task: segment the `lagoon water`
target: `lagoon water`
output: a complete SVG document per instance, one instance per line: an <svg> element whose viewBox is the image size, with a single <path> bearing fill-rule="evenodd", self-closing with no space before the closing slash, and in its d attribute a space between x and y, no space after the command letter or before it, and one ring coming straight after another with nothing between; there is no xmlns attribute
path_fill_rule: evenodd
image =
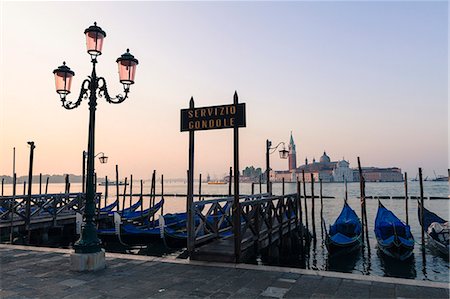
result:
<svg viewBox="0 0 450 299"><path fill-rule="evenodd" d="M267 259L263 256L255 258L253 263L299 267L304 267L309 269L328 270L369 275L401 277L414 279L449 282L449 261L426 246L425 261L420 248L421 232L417 214L417 202L414 198L409 200L409 223L416 242L413 258L407 262L398 262L385 257L378 252L373 229L378 203L378 199L367 199L367 208L371 253L357 254L348 258L344 258L333 260L329 259L321 234L320 214L320 200L316 199L315 203L317 240L316 245L312 247L305 263L301 263L299 255L294 254L288 257ZM334 222L342 209L344 192L344 187L342 183L323 183L323 195L336 197L323 199L323 209L324 217L327 227ZM404 183L366 183L366 196L404 196ZM445 182L435 182L425 181L424 186L424 196L449 197L449 184ZM425 207L435 212L443 218L449 219L449 199L425 200ZM169 213L185 211L186 207L186 197L165 197L164 213ZM405 199L385 199L381 202L405 222ZM359 183L348 183L349 205L360 215L359 192ZM202 194L228 194L228 185L210 185L202 183ZM164 183L164 191L168 194L186 194L187 185L183 183ZM408 182L409 196L419 196L419 182ZM65 184L50 184L48 192L53 193L63 192ZM116 196L116 186L109 186L107 203L114 202ZM251 194L251 184L244 184L240 186L242 194ZM296 192L296 185L287 183L285 187L285 194ZM281 184L273 184L273 194L281 194ZM133 182L133 194L139 193L140 186L138 181ZM71 184L71 192L80 192L81 184ZM150 182L144 181L144 194L148 194L150 189ZM308 205L309 221L311 230L311 199L308 199ZM5 195L11 194L11 185L5 185ZM33 184L33 193L37 193L39 189L38 184ZM315 195L319 195L319 185L315 184L314 189ZM307 194L310 195L311 186L308 182L306 186ZM97 191L104 193L104 186L98 186ZM152 248L147 248L146 252L152 255ZM160 194L160 185L157 184L156 192ZM255 184L255 193L259 192L259 186ZM18 194L22 194L22 186L18 187ZM195 193L199 192L197 182L195 188ZM123 185L118 193L123 193ZM127 194L131 187L127 186ZM129 205L129 197L125 202ZM144 206L148 206L148 202L144 202ZM265 191L264 184L261 191ZM136 201L138 197L132 200Z"/></svg>

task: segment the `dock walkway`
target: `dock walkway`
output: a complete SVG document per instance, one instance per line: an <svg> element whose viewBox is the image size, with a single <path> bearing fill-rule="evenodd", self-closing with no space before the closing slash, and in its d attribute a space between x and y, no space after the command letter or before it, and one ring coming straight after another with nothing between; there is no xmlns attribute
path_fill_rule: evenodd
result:
<svg viewBox="0 0 450 299"><path fill-rule="evenodd" d="M347 298L449 298L448 284L442 283L329 272L323 272L299 269L241 264L225 264L196 261L107 253L107 269L92 273L83 273L69 271L69 256L70 250L62 249L30 247L0 244L0 298L155 298L271 298L322 298L326 297Z"/></svg>

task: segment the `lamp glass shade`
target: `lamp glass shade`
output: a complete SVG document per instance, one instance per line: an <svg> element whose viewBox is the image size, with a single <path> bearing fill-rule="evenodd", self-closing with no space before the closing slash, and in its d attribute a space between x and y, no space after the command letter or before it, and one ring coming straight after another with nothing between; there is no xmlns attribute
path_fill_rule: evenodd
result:
<svg viewBox="0 0 450 299"><path fill-rule="evenodd" d="M60 66L56 69L53 71L55 78L55 84L56 92L59 94L66 95L70 93L72 79L75 74L70 68L66 66L64 61L63 66Z"/></svg>
<svg viewBox="0 0 450 299"><path fill-rule="evenodd" d="M86 40L87 52L91 55L92 55L96 56L101 55L103 45L103 41L105 36L102 33L94 31L88 31L86 34Z"/></svg>
<svg viewBox="0 0 450 299"><path fill-rule="evenodd" d="M100 158L99 156L100 163L104 164L107 163L108 157L106 156L101 156Z"/></svg>
<svg viewBox="0 0 450 299"><path fill-rule="evenodd" d="M136 63L132 61L120 61L119 63L118 61L119 74L119 78L121 83L126 84L134 84L136 68Z"/></svg>
<svg viewBox="0 0 450 299"><path fill-rule="evenodd" d="M93 23L95 24L91 26L84 31L86 38L86 42L87 52L91 55L95 57L99 55L101 55L102 51L103 43L105 36L106 38L106 33L99 26L98 27L96 22Z"/></svg>
<svg viewBox="0 0 450 299"><path fill-rule="evenodd" d="M125 85L129 85L134 84L135 78L136 67L138 64L138 60L130 53L128 48L127 52L121 55L116 61L118 64L119 79L121 83Z"/></svg>
<svg viewBox="0 0 450 299"><path fill-rule="evenodd" d="M283 149L279 151L280 157L282 159L287 159L289 154L289 151L285 150L287 149Z"/></svg>

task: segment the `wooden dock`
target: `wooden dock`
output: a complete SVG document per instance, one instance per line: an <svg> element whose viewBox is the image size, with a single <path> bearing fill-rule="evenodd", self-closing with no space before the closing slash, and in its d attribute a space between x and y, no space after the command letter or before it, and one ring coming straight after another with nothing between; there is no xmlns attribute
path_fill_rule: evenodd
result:
<svg viewBox="0 0 450 299"><path fill-rule="evenodd" d="M300 197L295 194L276 196L264 194L242 197L239 205L240 219L239 224L239 233L236 237L232 211L233 197L219 199L194 202L191 208L200 221L196 222L193 231L195 235L188 235L188 241L194 245L190 257L195 260L223 262L240 262L244 260L250 255L281 241L283 237L299 229L299 203Z"/></svg>

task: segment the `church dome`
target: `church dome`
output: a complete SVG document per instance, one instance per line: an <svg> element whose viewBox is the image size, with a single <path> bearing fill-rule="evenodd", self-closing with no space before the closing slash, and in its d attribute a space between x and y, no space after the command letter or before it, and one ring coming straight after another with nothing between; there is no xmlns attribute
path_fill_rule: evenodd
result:
<svg viewBox="0 0 450 299"><path fill-rule="evenodd" d="M330 163L331 161L329 155L328 157L326 153L324 150L324 154L323 154L320 159L320 163Z"/></svg>

